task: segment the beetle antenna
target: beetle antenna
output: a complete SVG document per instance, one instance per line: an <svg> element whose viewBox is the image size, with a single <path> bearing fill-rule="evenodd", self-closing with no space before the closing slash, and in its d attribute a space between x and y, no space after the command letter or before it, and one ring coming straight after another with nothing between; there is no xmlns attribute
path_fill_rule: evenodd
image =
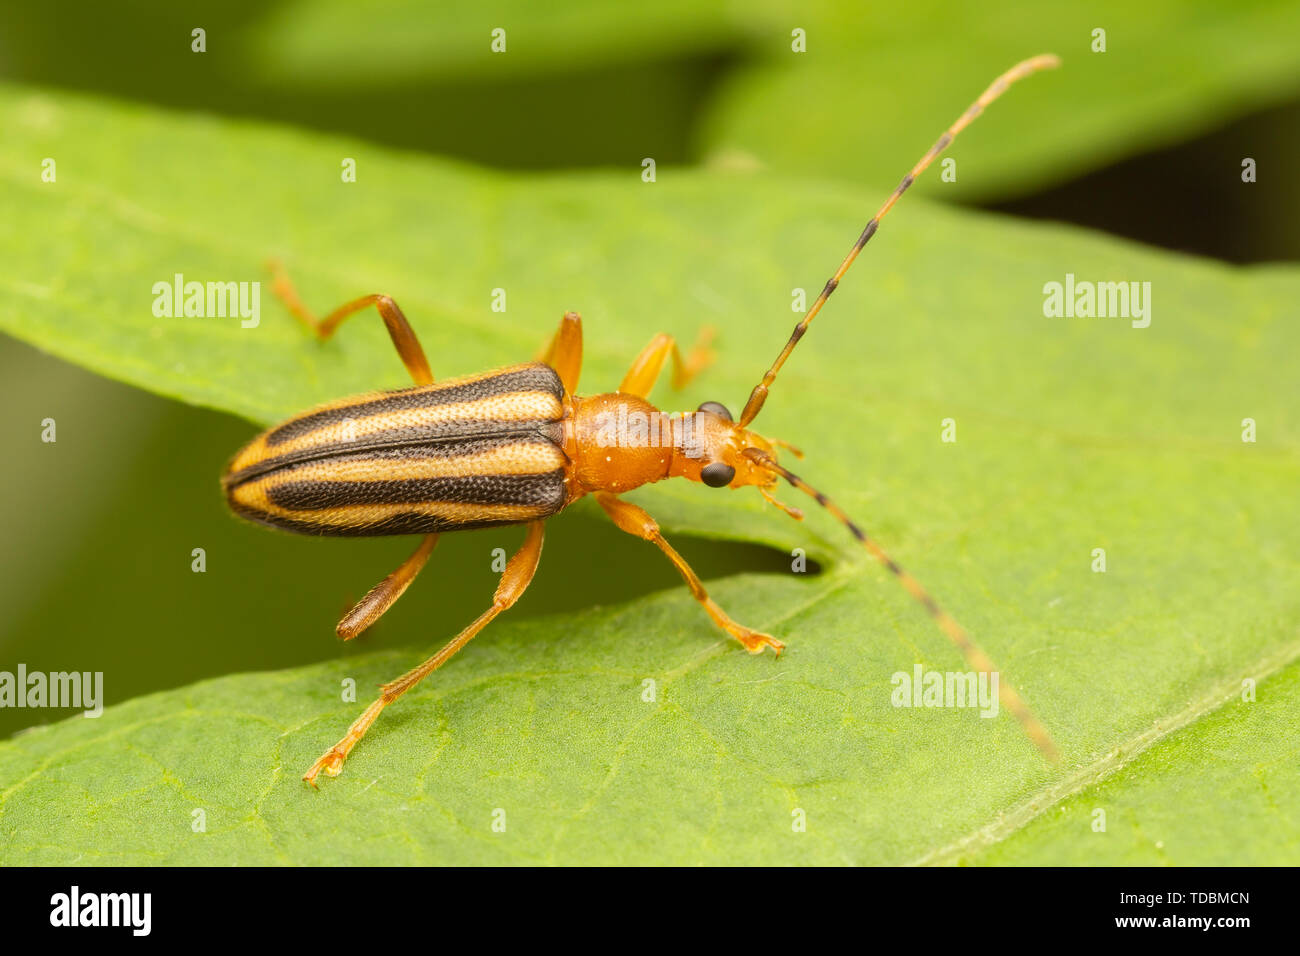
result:
<svg viewBox="0 0 1300 956"><path fill-rule="evenodd" d="M969 666L976 672L994 672L998 669L962 626L943 609L916 579L895 562L874 540L864 533L834 501L776 462L772 456L761 450L750 448L743 453L758 464L783 478L791 485L812 497L842 523L865 548L898 579L901 584L928 612L942 631L957 645ZM1009 681L999 680L999 695L1002 706L1011 711L1035 745L1052 762L1059 761L1059 752L1050 734L1021 698Z"/></svg>
<svg viewBox="0 0 1300 956"><path fill-rule="evenodd" d="M879 223L918 176L938 157L963 129L975 119L1014 82L1036 71L1056 67L1061 61L1053 54L1044 54L1020 62L997 78L971 106L956 120L915 165L867 224L854 245L811 307L794 329L788 341L774 363L751 393L739 419L739 426L744 428L757 417L766 399L769 388L796 345L866 244L876 232Z"/></svg>

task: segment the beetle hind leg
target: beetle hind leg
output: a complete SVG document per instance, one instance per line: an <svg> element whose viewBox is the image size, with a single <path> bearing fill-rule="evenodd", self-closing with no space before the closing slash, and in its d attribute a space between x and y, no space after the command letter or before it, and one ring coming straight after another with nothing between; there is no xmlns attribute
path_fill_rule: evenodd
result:
<svg viewBox="0 0 1300 956"><path fill-rule="evenodd" d="M439 534L430 534L425 536L416 551L393 572L366 594L338 623L336 631L340 638L351 641L378 620L402 595L423 568L439 538Z"/></svg>
<svg viewBox="0 0 1300 956"><path fill-rule="evenodd" d="M337 776L341 773L347 756L364 735L388 702L382 697L372 703L360 717L351 725L343 738L312 764L311 768L303 775L303 779L315 788L317 776L323 771L329 776Z"/></svg>
<svg viewBox="0 0 1300 956"><path fill-rule="evenodd" d="M543 521L530 522L523 545L510 559L501 577L491 606L434 655L402 676L382 686L380 695L352 724L342 739L315 761L303 776L303 780L315 788L317 778L322 772L332 777L341 773L347 757L385 708L452 657L494 618L513 605L529 586L539 563L543 540Z"/></svg>
<svg viewBox="0 0 1300 956"><path fill-rule="evenodd" d="M318 319L302 301L282 264L274 259L267 262L272 274L272 291L298 320L322 341L329 339L345 319L373 304L381 316L395 348L416 385L432 384L434 379L426 356L413 329L397 304L390 296L377 294L365 296L351 301L336 309L323 319Z"/></svg>

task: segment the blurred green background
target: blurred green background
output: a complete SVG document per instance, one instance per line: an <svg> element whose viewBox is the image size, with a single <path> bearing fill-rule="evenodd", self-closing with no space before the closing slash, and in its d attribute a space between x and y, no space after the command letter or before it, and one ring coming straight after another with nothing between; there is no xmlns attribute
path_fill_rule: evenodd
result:
<svg viewBox="0 0 1300 956"><path fill-rule="evenodd" d="M695 164L844 178L888 188L988 78L1020 57L1052 49L1065 58L1073 96L1046 121L1028 100L1006 105L1006 128L964 153L1000 170L953 194L953 201L1019 216L1061 220L1234 263L1300 259L1300 190L1293 172L1300 143L1300 20L1295 4L1155 4L1136 11L1117 3L1063 11L1023 3L898 5L657 2L651 5L581 2L327 3L7 3L0 11L0 77L7 81L336 132L494 167L525 169L612 167L634 170L649 155L663 168ZM103 379L3 337L0 374L7 467L0 477L6 528L0 668L110 670L109 703L218 674L301 664L380 645L434 646L485 606L495 582L489 554L518 540L517 530L445 537L418 585L358 646L341 646L332 634L338 616L407 554L408 541L320 541L277 535L235 521L225 510L216 482L223 463L257 429L230 416L188 407ZM526 616L622 600L679 583L659 555L581 507L551 526L538 582L513 613ZM678 536L679 547L704 576L788 569L787 556L756 546ZM67 713L0 710L0 734ZM494 58L488 48L491 28L507 26L509 55ZM1243 189L1238 171L1245 155L1260 162L1259 182ZM808 31L806 62L789 51L794 27ZM58 420L58 444L35 441L45 417ZM1107 53L1088 49L1093 26L1108 30ZM191 574L189 553L206 548L208 573ZM206 54L190 52L193 28L206 30ZM916 191L951 198L928 180ZM829 85L817 73L857 80Z"/></svg>

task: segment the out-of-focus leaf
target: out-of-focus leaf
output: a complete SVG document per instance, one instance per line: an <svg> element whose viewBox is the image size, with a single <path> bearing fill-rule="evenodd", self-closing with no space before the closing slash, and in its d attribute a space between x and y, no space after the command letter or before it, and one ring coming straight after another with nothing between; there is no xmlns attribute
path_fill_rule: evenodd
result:
<svg viewBox="0 0 1300 956"><path fill-rule="evenodd" d="M1034 78L1032 90L1016 90L992 107L999 121L964 135L949 154L956 160L956 181L923 180L917 188L936 197L983 201L1024 195L1141 152L1179 142L1250 111L1279 103L1300 93L1300 7L1285 0L1224 4L1211 0L1196 2L1045 4L1019 0L961 5L939 2L880 5L829 0L788 15L789 28L766 37L759 59L729 77L700 126L702 148L719 162L757 162L786 174L832 175L856 182L891 186L994 77L1020 59L1049 51L1065 61L1054 75ZM807 53L792 53L790 30L804 29ZM1226 157L1222 175L1238 178L1242 156ZM1105 52L1093 52L1094 30L1105 30Z"/></svg>

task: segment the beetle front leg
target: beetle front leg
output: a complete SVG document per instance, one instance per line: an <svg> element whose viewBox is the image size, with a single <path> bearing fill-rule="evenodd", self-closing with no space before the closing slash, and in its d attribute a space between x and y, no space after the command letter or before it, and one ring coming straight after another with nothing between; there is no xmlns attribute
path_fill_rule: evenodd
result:
<svg viewBox="0 0 1300 956"><path fill-rule="evenodd" d="M654 543L670 559L685 581L693 595L717 625L739 641L751 654L759 654L769 646L779 657L785 645L772 636L735 622L711 599L698 576L677 551L667 542L653 518L641 508L606 492L597 492L596 500L621 530Z"/></svg>

